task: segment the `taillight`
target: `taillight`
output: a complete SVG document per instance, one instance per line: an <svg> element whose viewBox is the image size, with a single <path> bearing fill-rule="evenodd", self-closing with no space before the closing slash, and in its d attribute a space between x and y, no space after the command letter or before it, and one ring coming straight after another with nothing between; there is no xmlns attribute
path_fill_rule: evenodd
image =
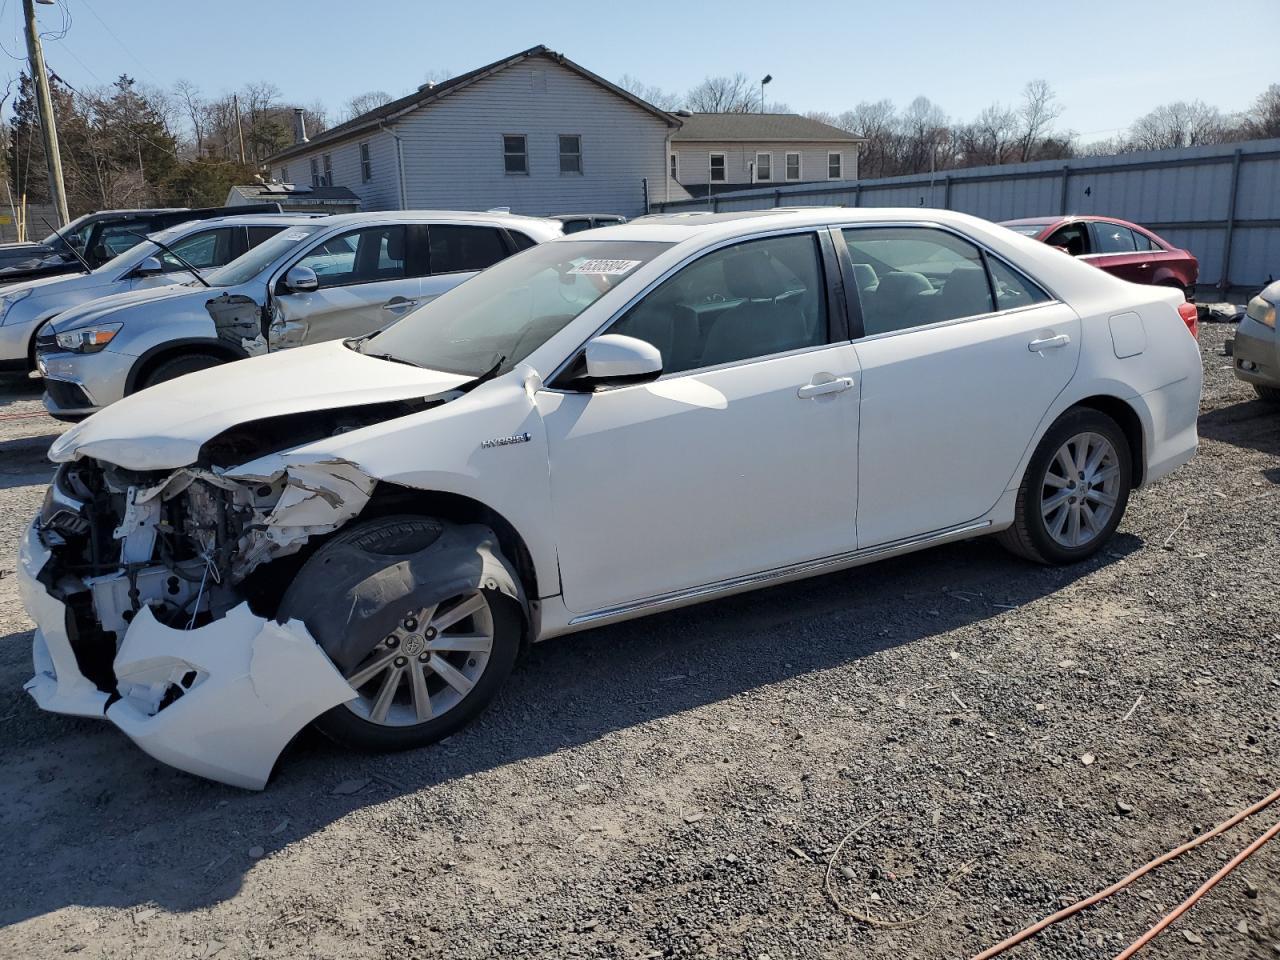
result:
<svg viewBox="0 0 1280 960"><path fill-rule="evenodd" d="M1178 312L1193 337L1198 337L1198 310L1195 304L1189 302L1185 302L1177 306Z"/></svg>

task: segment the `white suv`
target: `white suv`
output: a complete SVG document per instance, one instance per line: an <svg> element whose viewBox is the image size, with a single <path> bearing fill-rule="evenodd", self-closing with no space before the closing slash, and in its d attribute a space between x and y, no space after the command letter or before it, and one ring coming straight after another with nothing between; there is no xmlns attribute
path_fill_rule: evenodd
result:
<svg viewBox="0 0 1280 960"><path fill-rule="evenodd" d="M834 209L651 218L548 242L511 257L373 336L286 352L192 375L124 400L66 433L50 451L60 470L23 548L17 578L37 630L30 693L44 709L109 718L150 754L189 771L251 788L263 786L282 747L310 720L343 745L379 749L426 745L460 727L494 696L524 643L986 533L1038 563L1075 563L1102 548L1119 524L1132 488L1158 480L1194 455L1201 371L1198 347L1176 309L1179 291L1129 284L994 224L944 210Z"/></svg>
<svg viewBox="0 0 1280 960"><path fill-rule="evenodd" d="M202 273L183 285L103 297L62 313L42 331L36 342L37 367L46 380L45 406L53 416L75 421L138 390L198 370L273 350L370 333L515 252L563 233L560 221L509 215L436 211L410 211L343 215L300 221L220 269Z"/></svg>

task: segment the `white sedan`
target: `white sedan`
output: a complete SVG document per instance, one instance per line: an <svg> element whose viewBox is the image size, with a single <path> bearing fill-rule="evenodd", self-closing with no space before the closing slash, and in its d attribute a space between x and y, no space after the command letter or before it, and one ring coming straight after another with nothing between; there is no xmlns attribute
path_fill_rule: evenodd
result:
<svg viewBox="0 0 1280 960"><path fill-rule="evenodd" d="M66 433L50 451L60 470L23 547L18 578L36 630L31 694L44 709L109 718L150 754L193 773L260 789L284 745L310 721L339 743L372 750L422 746L446 736L479 712L507 677L524 643L987 533L1033 562L1075 563L1099 551L1120 524L1131 489L1156 481L1194 456L1201 369L1197 344L1178 313L1179 292L1126 283L994 224L956 213L914 209L809 209L653 217L539 245L513 256L372 336L288 351L189 375L128 397Z"/></svg>

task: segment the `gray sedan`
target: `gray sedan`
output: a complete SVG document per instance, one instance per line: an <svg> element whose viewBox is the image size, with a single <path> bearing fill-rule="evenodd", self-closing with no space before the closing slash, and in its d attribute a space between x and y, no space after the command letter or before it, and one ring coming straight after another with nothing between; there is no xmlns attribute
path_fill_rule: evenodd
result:
<svg viewBox="0 0 1280 960"><path fill-rule="evenodd" d="M1249 302L1246 316L1241 322L1235 337L1233 352L1235 376L1239 379L1252 384L1261 399L1280 404L1280 340L1276 328L1277 311L1280 307L1280 281L1276 281L1265 288Z"/></svg>

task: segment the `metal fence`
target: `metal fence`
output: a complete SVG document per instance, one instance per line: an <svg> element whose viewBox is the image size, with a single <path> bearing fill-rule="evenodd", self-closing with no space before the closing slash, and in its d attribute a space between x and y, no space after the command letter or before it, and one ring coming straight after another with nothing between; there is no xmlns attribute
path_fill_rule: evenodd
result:
<svg viewBox="0 0 1280 960"><path fill-rule="evenodd" d="M653 204L654 212L755 210L779 206L830 205L858 207L938 207L965 212L996 221L1025 217L1071 213L1109 215L1140 223L1196 255L1200 263L1200 296L1239 297L1252 294L1280 273L1280 138L1242 143L1089 158L984 167L872 180L829 182L759 187L703 198Z"/></svg>

